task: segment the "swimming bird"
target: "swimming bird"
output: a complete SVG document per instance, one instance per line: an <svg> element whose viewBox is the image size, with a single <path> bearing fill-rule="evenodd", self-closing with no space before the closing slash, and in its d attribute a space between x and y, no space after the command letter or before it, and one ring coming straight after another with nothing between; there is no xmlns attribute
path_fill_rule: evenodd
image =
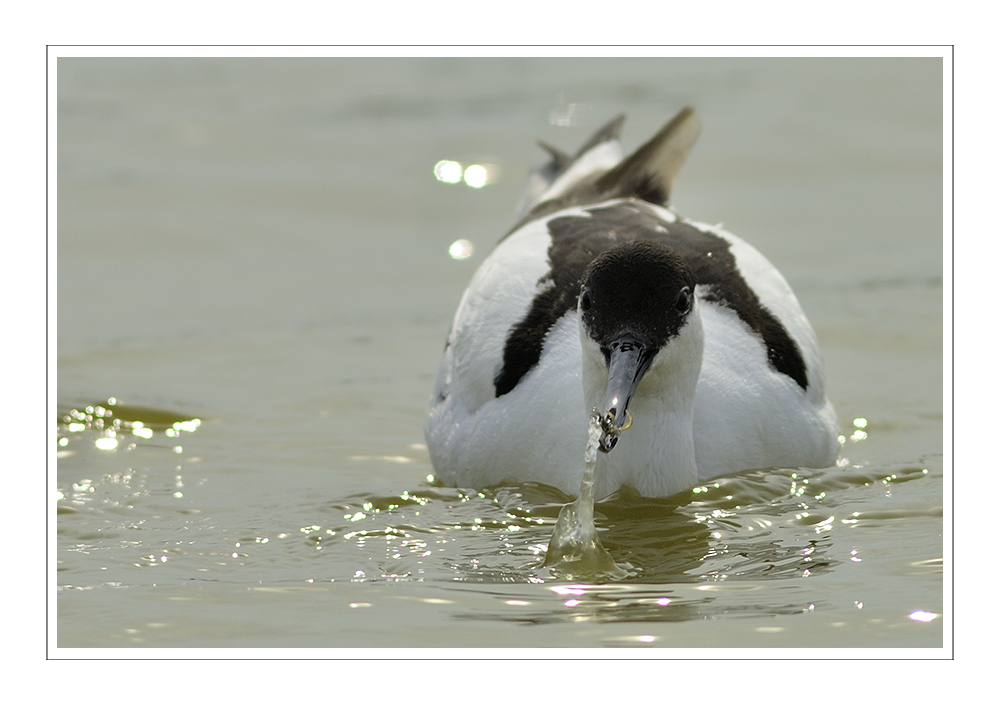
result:
<svg viewBox="0 0 1000 705"><path fill-rule="evenodd" d="M816 336L786 280L754 247L720 227L681 218L667 202L674 180L701 130L695 111L686 107L630 156L623 158L619 140L624 114L604 126L572 156L544 144L552 160L534 174L513 226L479 267L460 302L446 343L424 431L436 477L452 485L480 488L510 482L538 481L575 495L580 485L590 414L600 420L602 432L594 480L595 497L604 497L627 485L645 496L669 496L715 476L753 468L831 466L838 452L836 414L825 394L821 356Z"/></svg>

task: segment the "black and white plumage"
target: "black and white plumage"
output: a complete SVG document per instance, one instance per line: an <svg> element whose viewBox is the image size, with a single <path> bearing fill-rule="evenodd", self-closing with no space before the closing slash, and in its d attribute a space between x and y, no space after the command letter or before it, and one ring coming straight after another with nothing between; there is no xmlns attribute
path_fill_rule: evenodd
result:
<svg viewBox="0 0 1000 705"><path fill-rule="evenodd" d="M618 139L623 116L606 125L571 158L550 147L553 163L536 173L515 225L477 270L458 307L438 375L424 434L438 478L463 487L483 487L510 481L537 481L575 494L581 481L589 415L595 408L607 424L595 473L595 495L601 498L628 484L645 496L667 496L720 474L760 467L824 467L834 463L838 448L835 412L826 397L819 348L813 331L785 279L755 248L721 228L679 218L666 204L671 186L701 128L693 110L686 108L628 158L622 159Z"/></svg>

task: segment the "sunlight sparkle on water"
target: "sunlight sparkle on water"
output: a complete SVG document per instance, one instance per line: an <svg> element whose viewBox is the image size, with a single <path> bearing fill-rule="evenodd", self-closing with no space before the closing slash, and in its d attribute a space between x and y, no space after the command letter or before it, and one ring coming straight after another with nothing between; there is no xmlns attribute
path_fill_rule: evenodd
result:
<svg viewBox="0 0 1000 705"><path fill-rule="evenodd" d="M473 245L468 239L459 239L451 244L448 251L450 256L456 260L463 260L469 258L473 252Z"/></svg>
<svg viewBox="0 0 1000 705"><path fill-rule="evenodd" d="M455 184L463 182L468 186L475 189L479 189L488 184L496 181L499 171L495 164L472 164L465 167L459 162L450 160L440 160L435 165L433 170L436 179L444 183Z"/></svg>
<svg viewBox="0 0 1000 705"><path fill-rule="evenodd" d="M200 419L195 418L185 421L173 423L173 429L189 432L193 432L202 424Z"/></svg>
<svg viewBox="0 0 1000 705"><path fill-rule="evenodd" d="M467 185L473 188L480 188L486 185L488 176L487 169L481 165L475 164L470 166L465 170L464 179Z"/></svg>
<svg viewBox="0 0 1000 705"><path fill-rule="evenodd" d="M148 440L154 437L154 428L149 427L164 423L161 416L178 416L170 413L155 410L130 408L118 406L116 397L109 397L106 406L99 404L72 409L59 419L69 434L87 431L97 431L102 435L94 441L96 449L108 451L119 449L121 445L121 437L130 431L133 436ZM183 432L193 433L201 424L201 419L191 418L174 421L162 431L169 437L177 437ZM120 413L150 413L152 417L149 422L118 415ZM70 443L70 439L64 437L59 440L60 447L65 447ZM129 443L123 448L127 452L136 447L136 443ZM175 446L172 450L176 453L182 452L181 446Z"/></svg>
<svg viewBox="0 0 1000 705"><path fill-rule="evenodd" d="M440 181L447 183L458 183L462 178L463 169L460 163L448 160L441 160L435 165L434 170L435 177Z"/></svg>
<svg viewBox="0 0 1000 705"><path fill-rule="evenodd" d="M938 614L921 610L916 610L909 615L910 619L916 621L927 623L931 622L939 616Z"/></svg>

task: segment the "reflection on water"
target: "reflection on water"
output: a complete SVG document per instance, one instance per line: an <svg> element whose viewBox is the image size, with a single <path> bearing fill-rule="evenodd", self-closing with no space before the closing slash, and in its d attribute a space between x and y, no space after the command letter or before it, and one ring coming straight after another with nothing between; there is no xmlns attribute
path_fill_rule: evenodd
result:
<svg viewBox="0 0 1000 705"><path fill-rule="evenodd" d="M762 592L759 585L733 585L720 590L715 586L706 586L693 590L674 587L654 589L642 585L620 584L583 584L566 587L552 587L553 591L568 590L574 596L564 600L562 604L566 609L553 610L550 604L542 603L516 611L508 610L486 611L462 614L461 618L488 621L494 620L528 624L548 624L594 622L602 623L679 622L726 616L783 615L811 612L817 608L815 604L790 603L778 604L771 602L766 605L752 598L752 594ZM649 635L648 643L657 639ZM731 600L734 595L739 596L738 600Z"/></svg>
<svg viewBox="0 0 1000 705"><path fill-rule="evenodd" d="M829 590L816 589L825 575L844 581L845 565L863 569L877 553L867 550L866 532L900 526L925 516L940 521L941 506L884 508L885 495L911 482L941 479L940 457L928 457L922 463L868 468L855 465L817 470L753 470L718 479L669 498L645 498L627 489L594 504L594 520L602 543L615 562L631 568L626 578L572 583L544 564L548 543L561 510L572 498L551 487L530 483L472 491L427 484L396 494L357 494L338 500L305 499L243 512L257 520L227 526L226 512L199 498L213 476L202 469L195 475L157 454L170 449L153 443L107 453L92 446L108 426L121 435L134 428L149 428L166 437L197 428L186 415L110 402L60 413L60 425L85 452L60 461L88 464L88 459L119 455L129 466L120 472L64 474L57 497L60 590L140 589L198 581L245 586L272 594L318 587L413 585L464 586L477 591L454 598L428 596L422 604L450 605L450 620L532 625L678 623L709 619L824 613L835 609ZM601 637L604 645L664 645L662 636L648 630L635 635ZM931 624L940 616L933 605L909 604L900 618L916 624ZM352 596L343 609L386 609L391 592L364 599ZM941 559L913 562L913 575L940 576ZM357 456L371 463L417 462L412 456ZM86 430L68 432L68 424L86 423ZM866 609L860 594L851 609Z"/></svg>
<svg viewBox="0 0 1000 705"><path fill-rule="evenodd" d="M862 469L815 471L804 477L803 471L759 470L720 479L711 486L670 498L650 499L625 490L595 505L595 519L603 543L617 562L635 567L630 583L687 583L802 578L824 574L845 560L830 554L833 531L881 519L881 512L838 511L845 502L844 490L894 485L926 477L926 467L901 467L889 475ZM430 487L393 497L360 497L330 506L345 522L317 524L303 529L312 547L343 552L359 548L378 569L363 571L364 579L439 579L478 582L544 582L558 579L543 563L547 543L561 508L571 499L552 487L530 483L476 492ZM803 501L803 482L817 493L809 502Z"/></svg>
<svg viewBox="0 0 1000 705"><path fill-rule="evenodd" d="M802 579L826 574L844 561L861 562L857 549L844 556L833 550L835 533L914 515L914 510L891 511L866 509L859 499L871 495L874 488L887 488L927 477L937 461L928 458L928 464L871 470L856 466L816 470L759 470L740 473L668 498L646 498L626 489L594 505L594 519L602 542L616 562L633 568L628 584L705 584ZM475 492L429 485L390 496L359 495L295 511L307 521L293 525L269 524L254 534L224 531L209 542L223 541L231 547L220 550L228 562L311 562L310 579L321 581L457 581L473 583L536 583L561 582L544 561L549 539L561 510L571 499L552 487L527 483ZM157 496L183 498L185 482L178 466L172 481L153 488L149 474L140 469L76 480L59 489L60 534L65 540L80 530L70 551L85 551L96 523L123 533L145 522L146 502ZM91 405L59 415L62 426L86 422L87 430L71 431L77 438L102 437L106 426L119 434L149 427L169 438L198 427L190 418L168 412L116 404L111 399L106 407ZM641 595L628 603L637 614L665 606L656 601L665 599L674 606L670 619L681 619L676 595ZM205 549L197 532L181 551L215 557L220 551ZM143 552L134 564L168 563L168 552ZM195 528L189 520L198 510L178 514L186 531ZM109 516L123 510L137 518L121 523ZM146 537L137 533L127 545L142 546ZM393 456L382 458L386 462L411 461ZM318 554L337 556L316 563ZM940 516L937 506L923 511ZM604 592L596 605L604 610Z"/></svg>

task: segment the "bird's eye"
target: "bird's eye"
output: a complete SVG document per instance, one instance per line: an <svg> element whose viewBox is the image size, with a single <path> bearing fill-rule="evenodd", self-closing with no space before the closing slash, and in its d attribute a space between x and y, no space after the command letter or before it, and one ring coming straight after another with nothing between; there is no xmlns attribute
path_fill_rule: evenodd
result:
<svg viewBox="0 0 1000 705"><path fill-rule="evenodd" d="M675 304L676 310L682 313L686 313L691 307L691 294L688 287L683 287L678 294Z"/></svg>
<svg viewBox="0 0 1000 705"><path fill-rule="evenodd" d="M589 311L592 306L592 301L589 292L584 292L580 298L580 307L582 311Z"/></svg>

